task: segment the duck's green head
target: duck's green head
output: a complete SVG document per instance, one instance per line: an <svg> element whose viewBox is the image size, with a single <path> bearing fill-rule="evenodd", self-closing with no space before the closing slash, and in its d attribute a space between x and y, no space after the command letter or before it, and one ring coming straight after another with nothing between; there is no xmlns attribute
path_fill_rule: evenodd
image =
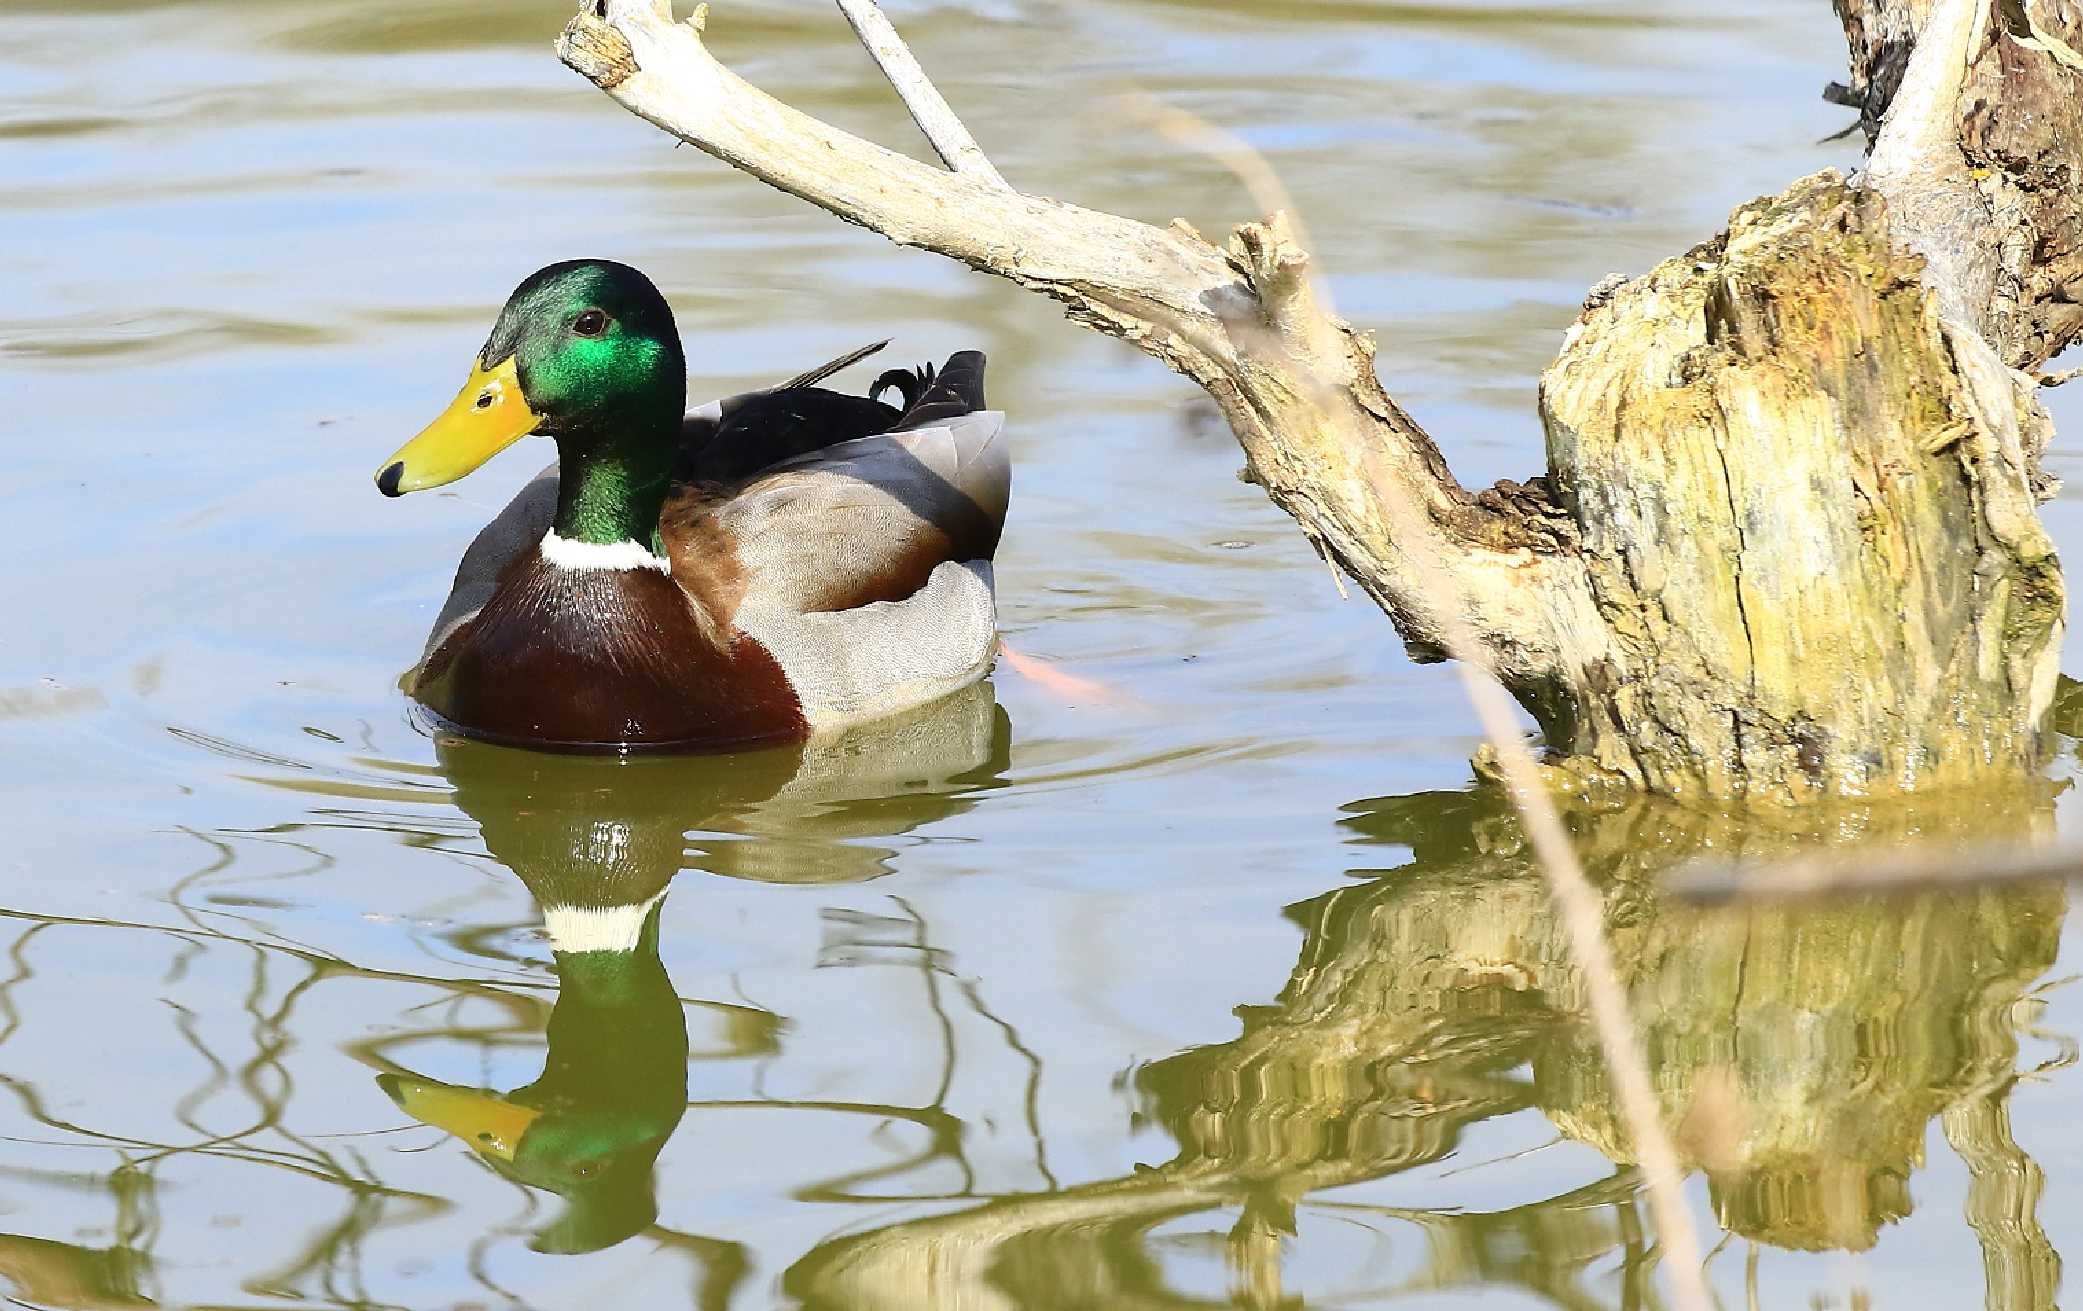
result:
<svg viewBox="0 0 2083 1311"><path fill-rule="evenodd" d="M375 478L380 491L392 496L449 483L467 474L523 436L538 432L556 438L569 482L574 463L612 468L619 483L662 481L674 457L685 396L684 356L671 310L652 282L635 268L608 260L578 260L549 265L530 276L510 295L462 391L442 415L383 464Z"/></svg>

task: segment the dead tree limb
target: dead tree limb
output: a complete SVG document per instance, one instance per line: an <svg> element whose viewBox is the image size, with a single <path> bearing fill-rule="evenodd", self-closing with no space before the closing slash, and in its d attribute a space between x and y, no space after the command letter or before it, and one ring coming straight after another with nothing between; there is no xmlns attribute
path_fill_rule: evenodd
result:
<svg viewBox="0 0 2083 1311"><path fill-rule="evenodd" d="M1220 250L1180 221L1165 229L1023 193L1004 183L867 0L840 0L949 169L933 167L831 127L767 96L722 66L664 0L589 0L559 42L563 59L632 111L706 152L847 220L1059 299L1075 320L1130 341L1209 391L1238 437L1255 478L1319 548L1366 589L1421 658L1442 654L1449 603L1476 640L1479 659L1539 718L1564 778L1709 799L1879 792L2014 773L2037 762L2061 629L2061 574L2035 510L2048 425L2025 374L2083 330L2053 255L2077 225L2076 160L2054 160L2066 199L2035 174L2032 190L1978 161L2016 147L2029 114L2005 99L2073 95L2075 71L2059 55L2083 23L2040 0L2024 46L2005 19L2021 0L1837 0L1855 54L1851 92L1877 135L1872 169L1856 182L1826 172L1736 211L1729 231L1587 307L1542 383L1549 474L1472 494L1453 479L1433 441L1379 386L1371 344L1319 303L1293 222L1280 213L1239 227Z"/></svg>
<svg viewBox="0 0 2083 1311"><path fill-rule="evenodd" d="M1923 155L1943 163L1948 177L1940 181L1965 219L1943 234L1956 264L1973 271L1967 321L1976 325L2008 366L2031 370L2063 351L2083 330L2083 216L2078 213L2079 175L2083 175L2083 98L2078 95L2083 56L2083 8L2074 0L1975 0L1965 42L1934 74L1959 75L1949 98L1943 88L1909 95L1918 108L1907 114L1897 105L1898 89L1912 82L1913 52L1927 15L1947 8L1940 0L1832 0L1845 28L1851 56L1850 100L1857 106L1874 150L1870 172L1898 209L1919 203L1900 191L1886 134L1911 117L1922 124Z"/></svg>
<svg viewBox="0 0 2083 1311"><path fill-rule="evenodd" d="M708 54L697 29L645 0L609 0L574 19L559 47L566 61L635 113L759 179L901 243L950 256L1066 303L1075 319L1133 342L1210 390L1237 432L1261 485L1402 623L1407 636L1434 649L1440 645L1439 620L1416 603L1409 552L1462 561L1463 600L1516 683L1540 676L1555 658L1550 583L1527 584L1557 557L1522 513L1485 506L1452 481L1433 442L1382 392L1373 374L1371 342L1317 311L1303 253L1292 241L1283 215L1241 228L1225 253L1178 224L1169 230L1019 192L976 175L931 167L808 117L744 82ZM1385 475L1426 512L1427 540L1394 542L1357 453L1342 440L1349 416L1323 414L1317 373L1344 381L1338 400L1383 438Z"/></svg>

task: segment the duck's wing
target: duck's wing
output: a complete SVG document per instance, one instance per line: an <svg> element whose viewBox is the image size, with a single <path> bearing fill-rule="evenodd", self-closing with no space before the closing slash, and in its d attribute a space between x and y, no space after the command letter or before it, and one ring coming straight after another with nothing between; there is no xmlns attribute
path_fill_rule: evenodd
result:
<svg viewBox="0 0 2083 1311"><path fill-rule="evenodd" d="M433 626L421 656L421 665L458 629L475 617L492 595L505 568L517 554L535 547L549 530L554 517L558 491L558 466L554 461L525 485L473 540L461 559L450 591ZM408 691L417 675L417 665L404 679Z"/></svg>
<svg viewBox="0 0 2083 1311"><path fill-rule="evenodd" d="M722 625L758 639L785 669L813 728L858 722L954 690L982 676L996 647L991 565L1009 502L1011 471L1001 412L961 411L963 394L981 400L981 356L973 363L942 370L972 379L940 399L947 408L917 416L916 426L841 442L775 466L729 492L689 489L669 507L661 525L679 577Z"/></svg>
<svg viewBox="0 0 2083 1311"><path fill-rule="evenodd" d="M726 553L737 579L733 590L765 607L805 612L836 611L909 596L940 562L992 559L1009 502L1010 468L1001 412L983 412L920 428L845 441L762 472L741 488L715 495L690 487L668 503L661 525L678 576L707 571Z"/></svg>
<svg viewBox="0 0 2083 1311"><path fill-rule="evenodd" d="M727 626L757 641L783 670L806 723L816 732L844 728L948 695L981 679L989 668L997 641L992 563L1011 482L1002 414L983 411L924 428L857 439L765 475L714 515L715 543L728 544L737 601Z"/></svg>
<svg viewBox="0 0 2083 1311"><path fill-rule="evenodd" d="M743 594L763 606L801 612L833 612L910 596L941 562L989 561L995 552L1009 502L1011 473L1002 412L981 409L983 356L966 351L952 358L891 431L840 441L780 462L727 489L691 489L669 504L661 526L680 573L682 549L714 551L723 541L744 572Z"/></svg>

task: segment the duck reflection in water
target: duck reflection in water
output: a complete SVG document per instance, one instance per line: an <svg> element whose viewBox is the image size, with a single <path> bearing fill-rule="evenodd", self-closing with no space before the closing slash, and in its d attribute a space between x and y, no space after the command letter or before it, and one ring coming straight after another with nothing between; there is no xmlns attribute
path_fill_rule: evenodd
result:
<svg viewBox="0 0 2083 1311"><path fill-rule="evenodd" d="M506 1178L562 1196L566 1210L530 1240L535 1251L572 1254L598 1251L641 1233L657 1221L653 1166L687 1109L689 1040L685 1011L660 957L660 919L669 885L684 867L771 881L832 882L880 875L889 853L857 839L891 835L965 809L976 790L996 785L1008 754L1009 725L986 683L908 716L792 747L725 757L616 759L542 754L462 740L441 741L438 753L457 805L480 825L487 852L521 880L536 901L553 955L559 991L546 1027L547 1051L541 1076L506 1093L443 1082L396 1068L377 1077L382 1090L410 1117L454 1135ZM773 1050L775 1019L751 1008L712 1007L725 1015L733 1056Z"/></svg>

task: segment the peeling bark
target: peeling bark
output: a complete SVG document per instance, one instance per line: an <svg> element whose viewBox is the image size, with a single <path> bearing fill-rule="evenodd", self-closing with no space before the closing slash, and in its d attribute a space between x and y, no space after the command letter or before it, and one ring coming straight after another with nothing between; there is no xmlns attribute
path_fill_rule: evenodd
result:
<svg viewBox="0 0 2083 1311"><path fill-rule="evenodd" d="M678 24L664 0L589 0L559 42L564 60L633 112L758 178L904 244L938 252L1061 301L1076 321L1126 339L1208 390L1239 439L1255 481L1382 607L1419 658L1439 658L1458 616L1482 662L1542 723L1559 779L1580 787L1628 786L1701 801L1876 793L2013 776L2038 764L2062 627L2062 578L2035 508L2048 423L2026 374L2083 332L2076 107L2075 0L1836 0L1854 57L1851 90L1874 140L1871 167L1857 180L1822 174L1739 209L1723 235L1619 288L1601 287L1542 382L1550 471L1473 494L1453 479L1435 443L1379 386L1371 344L1320 301L1294 224L1282 213L1240 227L1220 250L1181 221L1163 229L1016 191L995 173L867 0L841 2L949 167L931 167L810 118L739 80L700 41L706 6Z"/></svg>
<svg viewBox="0 0 2083 1311"><path fill-rule="evenodd" d="M1724 236L1656 269L1581 318L1542 383L1542 408L1554 476L1574 519L1608 637L1584 662L1572 753L1598 772L1631 776L1668 795L1869 793L2004 770L2034 756L2037 722L2053 696L2063 591L2053 546L2036 518L2033 479L2048 427L2028 381L1998 365L1978 336L1946 321L1920 279L1921 262L1891 241L1884 200L1823 173L1737 212Z"/></svg>

